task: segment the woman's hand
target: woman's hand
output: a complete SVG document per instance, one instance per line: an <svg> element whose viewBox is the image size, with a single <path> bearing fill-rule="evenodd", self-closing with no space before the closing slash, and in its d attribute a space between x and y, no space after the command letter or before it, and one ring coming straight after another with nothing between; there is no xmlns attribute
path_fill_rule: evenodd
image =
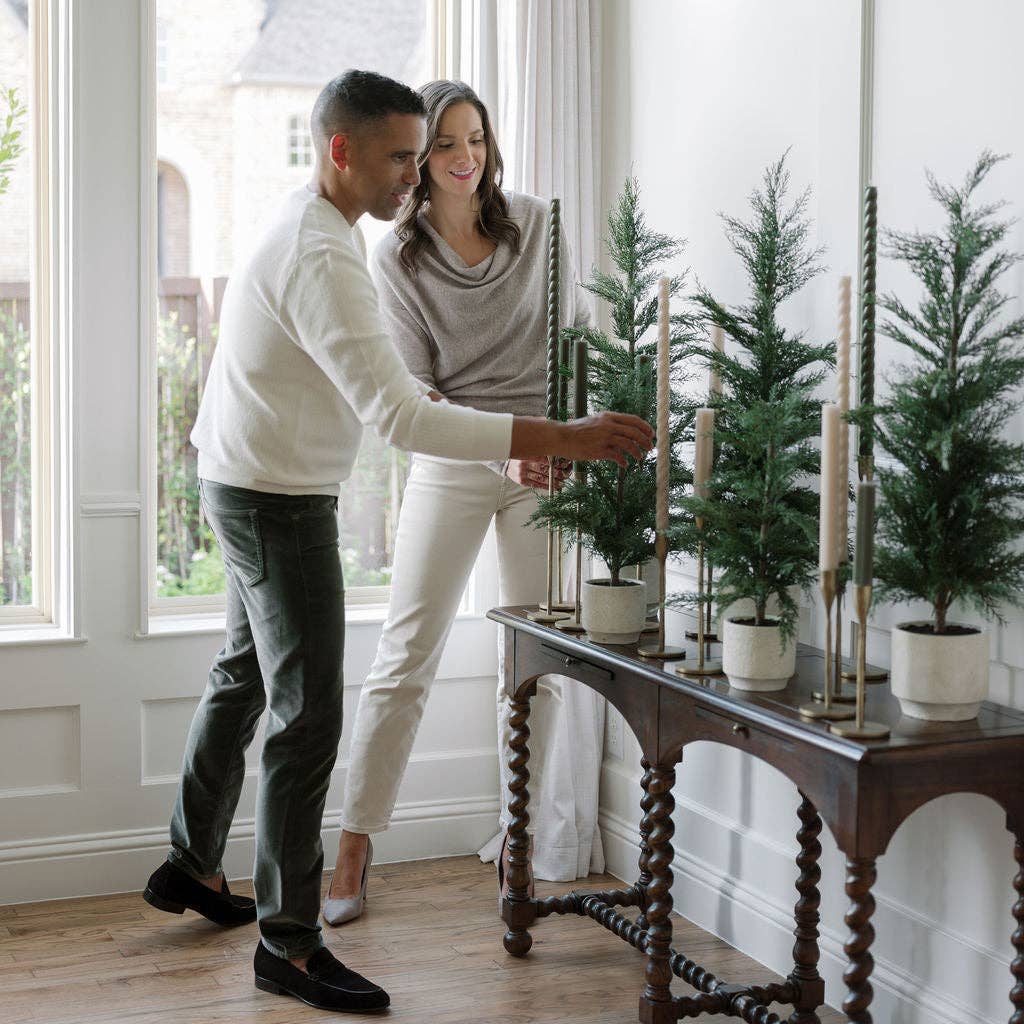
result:
<svg viewBox="0 0 1024 1024"><path fill-rule="evenodd" d="M608 459L621 467L626 467L629 454L639 460L654 446L654 430L645 420L632 415L607 411L571 421L563 425L570 433L567 444L558 450L571 459L583 461Z"/></svg>
<svg viewBox="0 0 1024 1024"><path fill-rule="evenodd" d="M507 464L505 474L508 478L520 485L536 489L547 489L549 481L549 462L547 458L541 459L510 459ZM571 465L568 461L556 458L554 464L554 486L556 491L560 490L567 478Z"/></svg>

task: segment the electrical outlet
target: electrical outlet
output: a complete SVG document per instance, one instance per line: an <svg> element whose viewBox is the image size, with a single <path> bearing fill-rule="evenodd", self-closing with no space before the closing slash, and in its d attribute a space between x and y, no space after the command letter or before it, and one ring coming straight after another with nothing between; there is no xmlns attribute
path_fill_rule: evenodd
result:
<svg viewBox="0 0 1024 1024"><path fill-rule="evenodd" d="M606 720L606 755L622 760L624 755L623 746L623 721L619 712L609 705L607 709Z"/></svg>

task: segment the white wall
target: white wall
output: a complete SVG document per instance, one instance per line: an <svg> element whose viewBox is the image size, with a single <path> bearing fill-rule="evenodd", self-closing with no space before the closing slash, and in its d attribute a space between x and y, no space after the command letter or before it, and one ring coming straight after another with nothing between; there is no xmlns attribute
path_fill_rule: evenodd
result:
<svg viewBox="0 0 1024 1024"><path fill-rule="evenodd" d="M82 642L31 646L0 642L0 904L139 888L167 849L167 831L187 725L222 637L214 633L136 639L143 578L139 534L146 488L138 467L146 433L139 398L139 327L140 166L139 95L144 91L138 3L133 0L69 5L75 10L74 215L74 444L79 499L75 510ZM394 827L378 844L380 861L468 852L489 838L496 826L498 805L494 699L496 664L495 627L480 616L494 602L495 584L485 567L476 580L475 613L458 620L439 677L400 797ZM380 617L351 622L347 630L345 707L349 720L379 637ZM252 757L225 863L230 876L251 876L256 759ZM346 771L348 726L327 802L327 823L337 821ZM333 862L335 832L328 829L328 861Z"/></svg>
<svg viewBox="0 0 1024 1024"><path fill-rule="evenodd" d="M716 211L741 214L764 166L789 146L794 191L813 186L812 213L829 268L784 310L784 320L818 338L834 337L838 274L857 274L860 196L858 187L860 0L783 0L769 5L740 0L651 0L629 4L607 0L604 63L606 208L631 163L640 180L646 210L656 228L690 239L683 260L705 284L731 302L745 296L745 281L724 239ZM965 5L954 0L903 0L878 3L875 60L874 174L882 223L902 228L941 226L923 181L925 165L947 180L960 180L983 145L1016 155L994 175L988 195L1010 199L1018 216L1024 213L1024 137L1015 49L1024 31L1024 7L1004 0ZM874 1017L884 1022L993 1022L1007 1019L1013 864L1003 812L982 797L954 796L924 807L904 825L879 863ZM677 782L675 898L678 911L782 972L790 970L797 795L794 786L772 769L736 751L700 744L687 749ZM610 867L624 878L635 878L639 750L611 711L602 785L602 819ZM826 831L823 835L823 965L831 1005L842 1003L844 862ZM992 699L1024 707L1024 616L1017 612L992 636ZM888 664L888 627L909 616L907 608L877 610L868 643L871 660ZM884 260L879 265L879 287L914 297L907 275ZM1024 268L1018 267L1004 281L1004 290L1024 295ZM880 372L899 354L879 339ZM809 640L818 634L821 616L813 613L803 632ZM1018 225L1009 244L1024 252L1024 228ZM685 564L669 580L682 590L688 577Z"/></svg>

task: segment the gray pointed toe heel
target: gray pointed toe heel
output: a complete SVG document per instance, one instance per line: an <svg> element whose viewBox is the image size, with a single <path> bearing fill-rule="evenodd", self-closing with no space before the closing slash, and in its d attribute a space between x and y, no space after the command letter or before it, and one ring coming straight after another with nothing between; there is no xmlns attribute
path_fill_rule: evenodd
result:
<svg viewBox="0 0 1024 1024"><path fill-rule="evenodd" d="M368 840L366 859L363 870L360 891L355 897L347 898L332 898L328 895L324 901L322 914L325 921L330 925L337 926L355 919L362 915L367 897L367 889L368 873L372 860L373 852L372 841Z"/></svg>

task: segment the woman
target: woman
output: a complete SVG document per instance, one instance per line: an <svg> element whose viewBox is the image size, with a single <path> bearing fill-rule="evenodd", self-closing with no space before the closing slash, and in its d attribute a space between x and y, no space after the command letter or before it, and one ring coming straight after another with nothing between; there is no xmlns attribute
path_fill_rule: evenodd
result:
<svg viewBox="0 0 1024 1024"><path fill-rule="evenodd" d="M547 202L529 195L504 195L499 186L503 166L484 105L466 84L437 80L420 90L427 107L427 142L420 162L421 178L395 226L374 254L374 274L387 327L412 372L451 401L485 410L545 415ZM501 605L536 604L546 586L546 534L526 523L536 507L535 488L547 488L548 462L471 463L415 456L404 496L397 533L391 600L374 664L362 689L353 731L337 864L323 914L330 924L350 920L362 913L367 870L373 853L367 836L387 828L428 692L460 599L490 522L496 523ZM542 877L568 881L604 867L596 824L597 787L604 708L592 690L560 677L549 677L538 693L531 745L535 871ZM588 324L589 315L580 289L562 286L562 324ZM499 679L499 738L508 738L507 709ZM502 834L507 826L507 769L502 756ZM481 853L485 860L503 856L498 836Z"/></svg>

